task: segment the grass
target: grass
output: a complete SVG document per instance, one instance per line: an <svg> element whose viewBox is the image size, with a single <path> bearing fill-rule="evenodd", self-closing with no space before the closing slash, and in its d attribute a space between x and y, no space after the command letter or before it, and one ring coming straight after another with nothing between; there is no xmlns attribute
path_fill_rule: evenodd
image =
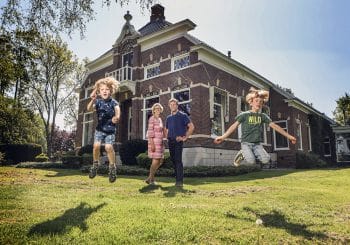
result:
<svg viewBox="0 0 350 245"><path fill-rule="evenodd" d="M107 176L98 176L92 180L78 170L54 169L43 170L33 169L21 169L10 167L0 167L0 244L145 244L332 244L350 244L350 169L300 170L275 170L258 172L232 177L208 178L185 178L184 188L175 187L173 178L159 177L157 186L146 186L140 176L118 176L117 183L109 184ZM264 223L257 226L256 219L261 219Z"/></svg>

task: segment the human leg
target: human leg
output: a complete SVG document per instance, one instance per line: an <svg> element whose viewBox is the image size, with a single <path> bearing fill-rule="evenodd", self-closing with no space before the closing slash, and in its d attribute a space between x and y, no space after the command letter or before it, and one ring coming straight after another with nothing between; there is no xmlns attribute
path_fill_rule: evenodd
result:
<svg viewBox="0 0 350 245"><path fill-rule="evenodd" d="M89 178L93 178L96 177L97 173L97 171L99 163L100 152L100 148L102 137L101 133L98 131L96 131L95 134L95 141L93 145L93 165L90 169L89 174Z"/></svg>
<svg viewBox="0 0 350 245"><path fill-rule="evenodd" d="M269 163L270 159L270 156L266 151L261 144L256 144L255 146L254 144L253 151L254 149L254 154L259 161L261 161L262 164L266 164Z"/></svg>
<svg viewBox="0 0 350 245"><path fill-rule="evenodd" d="M174 159L175 159L176 177L176 186L182 187L183 185L183 165L182 158L183 146L183 142L181 141L175 143L175 154Z"/></svg>
<svg viewBox="0 0 350 245"><path fill-rule="evenodd" d="M115 140L115 136L113 135L108 135L105 140L106 141L105 148L109 162L109 180L111 183L116 181L117 176L116 175L116 163L115 152L113 146L113 144Z"/></svg>
<svg viewBox="0 0 350 245"><path fill-rule="evenodd" d="M241 144L241 148L244 158L248 164L255 164L256 162L255 156L253 152L252 147L253 144L251 143L242 142Z"/></svg>

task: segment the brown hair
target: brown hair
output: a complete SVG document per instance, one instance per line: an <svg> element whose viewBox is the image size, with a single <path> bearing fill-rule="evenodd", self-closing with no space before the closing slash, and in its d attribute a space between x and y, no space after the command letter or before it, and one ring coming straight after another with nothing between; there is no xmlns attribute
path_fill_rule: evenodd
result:
<svg viewBox="0 0 350 245"><path fill-rule="evenodd" d="M246 98L246 102L250 104L251 103L253 99L258 97L262 99L263 99L264 102L267 102L269 99L269 92L265 90L262 89L258 90L252 87L251 87L248 94L247 94Z"/></svg>
<svg viewBox="0 0 350 245"><path fill-rule="evenodd" d="M174 98L171 98L168 102L169 105L171 102L175 102L178 106L178 100Z"/></svg>
<svg viewBox="0 0 350 245"><path fill-rule="evenodd" d="M119 87L119 82L115 79L112 77L107 77L97 80L94 86L94 89L96 89L98 93L100 87L102 84L107 86L110 90L112 95L113 94L116 93Z"/></svg>

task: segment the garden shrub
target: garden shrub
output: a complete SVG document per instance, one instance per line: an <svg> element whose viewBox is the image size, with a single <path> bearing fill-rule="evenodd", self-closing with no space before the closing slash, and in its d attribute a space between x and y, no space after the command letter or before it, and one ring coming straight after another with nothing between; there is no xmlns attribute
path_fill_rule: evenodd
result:
<svg viewBox="0 0 350 245"><path fill-rule="evenodd" d="M63 155L62 158L62 164L67 166L67 167L69 166L71 168L79 168L82 163L82 156L77 156L73 155L75 156L69 155Z"/></svg>
<svg viewBox="0 0 350 245"><path fill-rule="evenodd" d="M298 151L296 154L296 168L299 169L307 169L314 168L325 167L327 164L327 162L322 159L321 158L320 156L314 153Z"/></svg>
<svg viewBox="0 0 350 245"><path fill-rule="evenodd" d="M137 165L137 161L136 157L141 153L145 152L147 149L147 142L146 140L138 139L133 139L125 142L120 146L119 155L120 153L120 158L123 164L128 165Z"/></svg>
<svg viewBox="0 0 350 245"><path fill-rule="evenodd" d="M82 155L81 158L81 165L91 165L93 162L93 154L90 154L86 153Z"/></svg>
<svg viewBox="0 0 350 245"><path fill-rule="evenodd" d="M16 164L20 162L31 161L35 161L35 157L41 153L42 153L42 149L40 145L36 144L0 144L0 152L3 152L5 155L5 164Z"/></svg>
<svg viewBox="0 0 350 245"><path fill-rule="evenodd" d="M88 154L92 154L93 152L93 145L85 145L83 146L79 149L78 154L79 156L83 156L82 155L87 153Z"/></svg>
<svg viewBox="0 0 350 245"><path fill-rule="evenodd" d="M150 168L152 161L152 159L148 157L148 153L146 152L140 154L136 157L138 166L148 169ZM165 152L164 154L164 158L163 163L161 166L161 168L173 168L173 164L171 160L169 152Z"/></svg>
<svg viewBox="0 0 350 245"><path fill-rule="evenodd" d="M49 160L48 156L44 153L42 153L40 154L35 157L35 161L38 162L45 162Z"/></svg>

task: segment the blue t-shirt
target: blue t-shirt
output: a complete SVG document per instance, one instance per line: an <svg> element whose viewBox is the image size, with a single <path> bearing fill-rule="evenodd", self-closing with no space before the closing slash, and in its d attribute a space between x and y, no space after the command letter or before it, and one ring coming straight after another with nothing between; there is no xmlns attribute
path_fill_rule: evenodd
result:
<svg viewBox="0 0 350 245"><path fill-rule="evenodd" d="M97 99L95 103L96 113L97 111L98 123L96 129L96 130L101 131L107 134L111 134L115 133L116 129L116 124L112 123L112 119L115 115L115 107L119 105L119 103L115 100L111 98L109 98L105 100L103 99Z"/></svg>
<svg viewBox="0 0 350 245"><path fill-rule="evenodd" d="M187 129L187 125L191 122L187 114L184 113L180 111L177 112L177 113L173 115L173 114L167 116L166 121L166 127L168 130L168 138L174 139L178 136L185 136L186 134Z"/></svg>

